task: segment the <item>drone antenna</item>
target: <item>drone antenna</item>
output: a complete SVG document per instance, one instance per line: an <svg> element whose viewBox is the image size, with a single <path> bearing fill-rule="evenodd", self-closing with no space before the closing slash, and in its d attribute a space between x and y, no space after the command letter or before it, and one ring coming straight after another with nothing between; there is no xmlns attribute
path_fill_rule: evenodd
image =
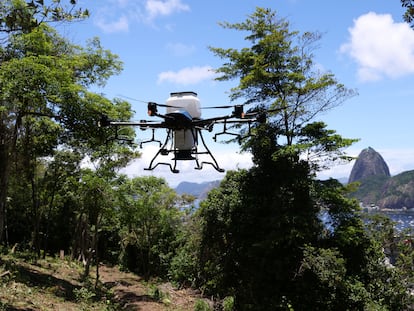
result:
<svg viewBox="0 0 414 311"><path fill-rule="evenodd" d="M119 94L116 95L116 96L126 99L130 100L144 103L148 103L148 101L144 101L144 100L137 99L130 97Z"/></svg>

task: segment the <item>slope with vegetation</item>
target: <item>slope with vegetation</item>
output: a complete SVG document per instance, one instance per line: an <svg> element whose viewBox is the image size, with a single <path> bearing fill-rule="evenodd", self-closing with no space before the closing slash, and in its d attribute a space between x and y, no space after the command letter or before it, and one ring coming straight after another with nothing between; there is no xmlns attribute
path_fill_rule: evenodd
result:
<svg viewBox="0 0 414 311"><path fill-rule="evenodd" d="M176 289L169 283L160 282L156 280L146 281L137 275L119 270L117 267L102 265L101 270L101 278L97 289L93 285L93 274L86 278L82 277L83 267L78 262L69 260L69 258L57 258L47 257L43 259L35 259L31 253L16 252L1 255L0 266L0 310L40 310L47 311L64 310L68 311L73 310L146 310L151 311L174 310L187 311L194 310L197 305L208 305L212 302L202 298L196 291L188 289Z"/></svg>

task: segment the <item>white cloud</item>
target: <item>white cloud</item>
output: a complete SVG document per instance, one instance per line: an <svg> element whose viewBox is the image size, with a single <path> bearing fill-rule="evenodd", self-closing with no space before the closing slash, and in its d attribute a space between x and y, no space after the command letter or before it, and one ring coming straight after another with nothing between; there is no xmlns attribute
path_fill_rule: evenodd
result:
<svg viewBox="0 0 414 311"><path fill-rule="evenodd" d="M96 16L94 19L94 24L107 33L126 32L129 30L129 25L134 22L139 22L150 23L155 19L161 16L168 16L177 13L188 11L190 11L190 7L182 2L181 0L148 0L144 1L116 0L108 0L102 1L105 5L100 5L96 12Z"/></svg>
<svg viewBox="0 0 414 311"><path fill-rule="evenodd" d="M184 68L176 72L170 71L163 72L158 75L158 83L169 82L183 85L187 85L196 84L202 81L207 80L212 80L215 75L213 68L210 66L204 66L202 67L196 66Z"/></svg>
<svg viewBox="0 0 414 311"><path fill-rule="evenodd" d="M414 157L413 159L414 149L380 149L376 151L378 151L382 156L389 167L391 175L396 175L400 173L405 171L414 170Z"/></svg>
<svg viewBox="0 0 414 311"><path fill-rule="evenodd" d="M405 23L395 23L390 14L378 14L371 12L354 19L354 24L349 30L350 37L348 42L344 44L340 47L340 51L349 55L358 65L358 76L361 81L375 81L386 77L391 78L395 78L414 73L414 31Z"/></svg>
<svg viewBox="0 0 414 311"><path fill-rule="evenodd" d="M111 33L128 32L129 28L129 21L127 17L123 15L118 20L109 22L105 20L103 16L99 18L95 19L95 23L103 32L107 33Z"/></svg>
<svg viewBox="0 0 414 311"><path fill-rule="evenodd" d="M191 10L189 6L181 2L181 0L168 0L164 1L160 0L148 0L146 3L145 8L149 19L153 19L159 16L165 16L170 15L177 12L187 11Z"/></svg>

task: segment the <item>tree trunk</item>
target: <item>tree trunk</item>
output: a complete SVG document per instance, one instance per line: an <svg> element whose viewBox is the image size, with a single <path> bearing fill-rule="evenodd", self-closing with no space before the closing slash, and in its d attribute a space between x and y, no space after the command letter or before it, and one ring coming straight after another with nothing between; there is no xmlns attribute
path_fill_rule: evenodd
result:
<svg viewBox="0 0 414 311"><path fill-rule="evenodd" d="M8 162L7 151L5 151L4 145L0 145L0 244L3 243L4 239L4 229L6 210L7 199L8 181L8 168L7 170Z"/></svg>
<svg viewBox="0 0 414 311"><path fill-rule="evenodd" d="M54 202L55 192L56 187L56 183L55 181L54 185L50 199L48 209L46 221L46 230L44 240L44 251L43 258L47 257L46 256L46 253L48 250L49 230L50 226L50 220L53 206Z"/></svg>
<svg viewBox="0 0 414 311"><path fill-rule="evenodd" d="M95 252L96 270L95 289L97 289L99 281L99 255L98 251L99 243L99 229L98 227L100 223L100 217L98 216L96 221L95 228L94 246Z"/></svg>
<svg viewBox="0 0 414 311"><path fill-rule="evenodd" d="M3 118L4 116L3 112L0 116L0 244L2 244L4 240L5 233L4 232L6 220L6 211L8 200L8 192L10 169L11 162L10 159L12 155L16 153L16 147L19 128L20 124L18 121L21 117L17 116L16 121L11 128L6 123Z"/></svg>
<svg viewBox="0 0 414 311"><path fill-rule="evenodd" d="M5 232L4 232L6 220L6 211L8 199L8 192L9 170L9 146L3 142L4 138L2 134L0 137L0 195L0 244L4 242Z"/></svg>

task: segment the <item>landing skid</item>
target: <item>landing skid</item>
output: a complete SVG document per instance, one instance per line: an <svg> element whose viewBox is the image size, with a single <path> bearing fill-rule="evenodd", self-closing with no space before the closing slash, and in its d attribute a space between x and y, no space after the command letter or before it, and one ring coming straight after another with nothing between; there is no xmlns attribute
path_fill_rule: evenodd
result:
<svg viewBox="0 0 414 311"><path fill-rule="evenodd" d="M220 168L215 158L207 146L203 137L201 129L196 128L191 130L195 143L189 154L192 155L187 158L183 158L179 156L182 151L183 150L179 150L172 145L169 149L167 146L170 141L174 142L175 131L171 129L168 130L166 138L164 142L160 147L159 151L155 155L147 168L144 168L144 170L153 170L159 166L164 165L169 167L172 173L179 173L179 170L177 168L177 161L184 161L191 160L195 161L196 165L193 169L201 170L203 167L203 165L210 165L217 171L221 173L225 171L223 168ZM159 155L165 156L173 153L174 156L171 163L163 162L159 162L155 163ZM211 159L211 161L204 161L200 162L198 158L199 155L208 155ZM198 137L200 137L203 147L206 151L198 151ZM145 143L152 142L159 142L152 138L151 140L145 141Z"/></svg>

